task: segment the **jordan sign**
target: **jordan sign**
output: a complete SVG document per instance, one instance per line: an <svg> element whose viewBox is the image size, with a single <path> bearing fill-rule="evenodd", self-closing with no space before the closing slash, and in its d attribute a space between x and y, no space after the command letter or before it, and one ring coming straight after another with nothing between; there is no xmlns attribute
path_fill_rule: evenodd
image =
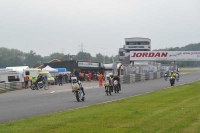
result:
<svg viewBox="0 0 200 133"><path fill-rule="evenodd" d="M130 51L130 61L200 61L200 51Z"/></svg>

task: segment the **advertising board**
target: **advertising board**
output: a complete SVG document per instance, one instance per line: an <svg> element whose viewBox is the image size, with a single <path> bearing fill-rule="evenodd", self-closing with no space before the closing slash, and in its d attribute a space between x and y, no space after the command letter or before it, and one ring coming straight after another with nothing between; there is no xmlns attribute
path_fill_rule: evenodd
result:
<svg viewBox="0 0 200 133"><path fill-rule="evenodd" d="M95 63L87 62L78 62L78 67L94 67L98 68L99 67L99 63Z"/></svg>
<svg viewBox="0 0 200 133"><path fill-rule="evenodd" d="M200 51L130 51L130 61L200 61Z"/></svg>

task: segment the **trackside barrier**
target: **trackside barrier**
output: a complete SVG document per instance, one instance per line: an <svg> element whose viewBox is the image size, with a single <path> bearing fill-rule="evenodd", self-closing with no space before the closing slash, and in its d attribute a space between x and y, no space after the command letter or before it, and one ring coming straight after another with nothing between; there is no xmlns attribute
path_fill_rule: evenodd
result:
<svg viewBox="0 0 200 133"><path fill-rule="evenodd" d="M157 78L160 78L160 74L162 73L158 72L157 73Z"/></svg>
<svg viewBox="0 0 200 133"><path fill-rule="evenodd" d="M141 81L145 81L145 73L141 73Z"/></svg>
<svg viewBox="0 0 200 133"><path fill-rule="evenodd" d="M135 78L135 74L130 74L130 83L135 83L136 82Z"/></svg>
<svg viewBox="0 0 200 133"><path fill-rule="evenodd" d="M141 74L136 74L136 79L135 77L136 81L136 82L141 81Z"/></svg>
<svg viewBox="0 0 200 133"><path fill-rule="evenodd" d="M154 72L153 75L153 79L157 79L157 72Z"/></svg>
<svg viewBox="0 0 200 133"><path fill-rule="evenodd" d="M149 73L145 73L145 80L149 80Z"/></svg>
<svg viewBox="0 0 200 133"><path fill-rule="evenodd" d="M149 72L149 79L152 80L154 79L153 72Z"/></svg>
<svg viewBox="0 0 200 133"><path fill-rule="evenodd" d="M20 90L25 88L25 86L24 82L12 81L14 82L8 82L0 83L0 91L7 91Z"/></svg>

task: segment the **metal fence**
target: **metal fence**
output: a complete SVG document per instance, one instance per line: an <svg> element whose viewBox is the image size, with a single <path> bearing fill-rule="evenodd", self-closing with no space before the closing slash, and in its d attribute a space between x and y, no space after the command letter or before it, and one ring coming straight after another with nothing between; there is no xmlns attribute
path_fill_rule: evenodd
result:
<svg viewBox="0 0 200 133"><path fill-rule="evenodd" d="M164 73L163 71L161 72L155 72L143 73L139 73L127 75L122 75L120 76L120 80L121 84L133 83L141 81L151 80L156 79L162 78L164 77Z"/></svg>
<svg viewBox="0 0 200 133"><path fill-rule="evenodd" d="M20 81L16 82L8 82L0 83L0 91L7 91L20 90L25 88L25 83L23 82L18 82Z"/></svg>

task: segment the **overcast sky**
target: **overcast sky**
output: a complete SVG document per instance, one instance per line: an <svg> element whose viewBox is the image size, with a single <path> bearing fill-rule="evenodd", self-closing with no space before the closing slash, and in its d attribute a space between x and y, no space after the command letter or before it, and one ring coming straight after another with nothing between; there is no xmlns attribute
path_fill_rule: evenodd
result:
<svg viewBox="0 0 200 133"><path fill-rule="evenodd" d="M51 53L58 52L66 54L77 54L81 48L79 45L84 44L83 51L91 53L93 57L99 52L109 56L118 54L118 49L125 44L124 38L137 37L151 38L152 49L156 49L170 47L181 47L191 43L200 43L200 0L0 0L0 47L13 48L26 52L33 50L38 54L44 56L50 55Z"/></svg>

